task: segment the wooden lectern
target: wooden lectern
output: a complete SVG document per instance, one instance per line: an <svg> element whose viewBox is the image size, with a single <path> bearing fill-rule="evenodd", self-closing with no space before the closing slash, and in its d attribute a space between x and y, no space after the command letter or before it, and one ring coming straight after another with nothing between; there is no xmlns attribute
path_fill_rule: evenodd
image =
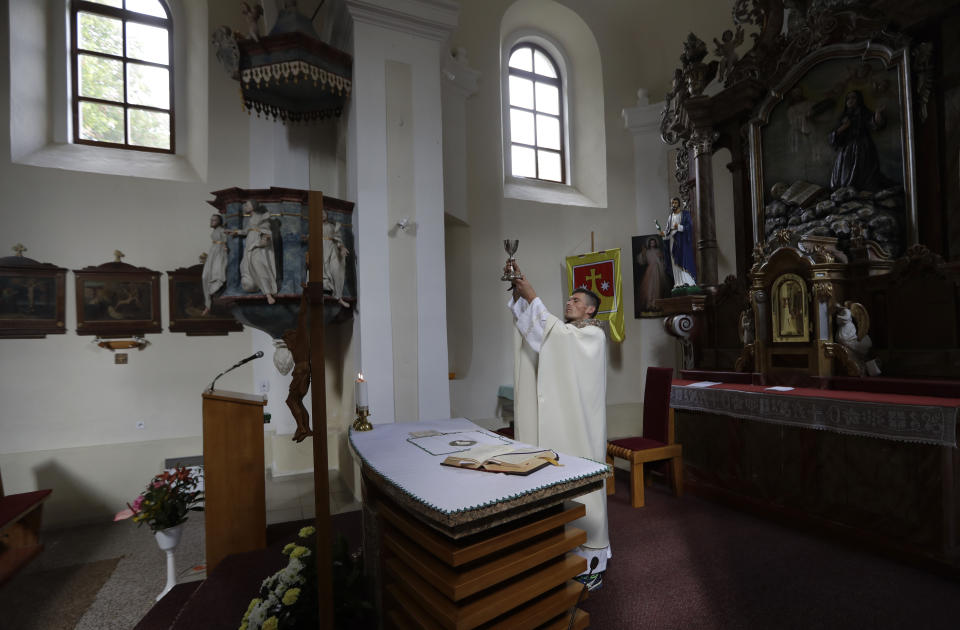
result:
<svg viewBox="0 0 960 630"><path fill-rule="evenodd" d="M223 558L230 554L265 548L266 541L265 486L264 472L263 409L266 403L263 396L224 391L208 390L203 393L203 445L205 500L205 536L207 575L211 573Z"/></svg>

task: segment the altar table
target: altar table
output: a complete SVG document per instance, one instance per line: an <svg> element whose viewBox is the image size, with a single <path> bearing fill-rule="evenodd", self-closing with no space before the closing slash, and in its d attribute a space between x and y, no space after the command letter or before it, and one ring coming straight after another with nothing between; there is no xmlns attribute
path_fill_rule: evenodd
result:
<svg viewBox="0 0 960 630"><path fill-rule="evenodd" d="M441 433L480 432L496 440L511 442L462 418L430 422L379 424L370 432L351 431L350 444L361 463L364 500L364 546L367 559L383 558L380 565L372 567L378 586L379 603L385 627L410 628L531 628L540 626L566 628L582 586L571 579L586 568L586 560L569 552L587 540L584 531L567 525L585 514L584 506L569 499L600 489L611 470L605 464L560 453L559 466L548 466L524 477L449 467L439 464L448 454L433 454L410 435L434 430ZM576 609L574 628L588 627L589 615Z"/></svg>
<svg viewBox="0 0 960 630"><path fill-rule="evenodd" d="M960 521L960 451L957 447L957 426L960 415L960 398L800 388L781 391L760 385L721 383L700 387L704 382L675 378L671 393L671 406L676 412L677 441L683 444L685 484L697 493L844 535L908 557L960 569L960 551L957 528Z"/></svg>

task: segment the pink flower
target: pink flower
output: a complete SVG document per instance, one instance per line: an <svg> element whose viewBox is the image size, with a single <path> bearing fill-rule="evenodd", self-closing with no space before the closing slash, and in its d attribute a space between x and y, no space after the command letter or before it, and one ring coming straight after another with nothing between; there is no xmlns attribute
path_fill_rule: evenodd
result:
<svg viewBox="0 0 960 630"><path fill-rule="evenodd" d="M113 520L115 521L124 520L130 518L134 515L134 511L129 508L116 513Z"/></svg>
<svg viewBox="0 0 960 630"><path fill-rule="evenodd" d="M139 495L134 501L131 507L134 513L139 512L141 507L144 500L143 495Z"/></svg>

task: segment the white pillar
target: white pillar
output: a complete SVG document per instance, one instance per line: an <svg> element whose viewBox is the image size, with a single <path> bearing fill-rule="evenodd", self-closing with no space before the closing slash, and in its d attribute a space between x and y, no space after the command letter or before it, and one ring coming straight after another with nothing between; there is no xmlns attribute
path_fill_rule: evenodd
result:
<svg viewBox="0 0 960 630"><path fill-rule="evenodd" d="M445 212L464 223L468 223L467 210L467 181L466 166L467 162L466 131L468 124L466 113L466 100L477 92L480 73L469 66L469 61L465 48L459 48L444 55L442 64L443 84L442 94L445 132L443 136Z"/></svg>
<svg viewBox="0 0 960 630"><path fill-rule="evenodd" d="M369 384L370 420L374 423L448 418L450 414L445 297L444 218L440 66L441 46L457 23L459 4L450 0L346 0L354 22L354 63L348 162L348 192L355 193L358 275L359 364ZM406 218L406 230L396 227Z"/></svg>
<svg viewBox="0 0 960 630"><path fill-rule="evenodd" d="M664 106L662 102L650 104L645 89L639 89L638 94L638 104L634 107L624 109L622 113L626 128L634 137L634 174L636 190L636 212L639 234L646 234L655 232L654 218L658 218L663 226L668 213L669 191L668 182L673 176L673 165L667 165L669 148L660 138L660 118Z"/></svg>

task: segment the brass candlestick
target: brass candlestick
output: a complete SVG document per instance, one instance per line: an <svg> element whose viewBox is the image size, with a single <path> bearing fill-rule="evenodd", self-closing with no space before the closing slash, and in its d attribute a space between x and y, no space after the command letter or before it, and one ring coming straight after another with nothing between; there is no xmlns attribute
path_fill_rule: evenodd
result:
<svg viewBox="0 0 960 630"><path fill-rule="evenodd" d="M352 425L353 430L358 431L369 431L374 429L373 425L366 419L370 414L368 406L357 406L357 417Z"/></svg>

